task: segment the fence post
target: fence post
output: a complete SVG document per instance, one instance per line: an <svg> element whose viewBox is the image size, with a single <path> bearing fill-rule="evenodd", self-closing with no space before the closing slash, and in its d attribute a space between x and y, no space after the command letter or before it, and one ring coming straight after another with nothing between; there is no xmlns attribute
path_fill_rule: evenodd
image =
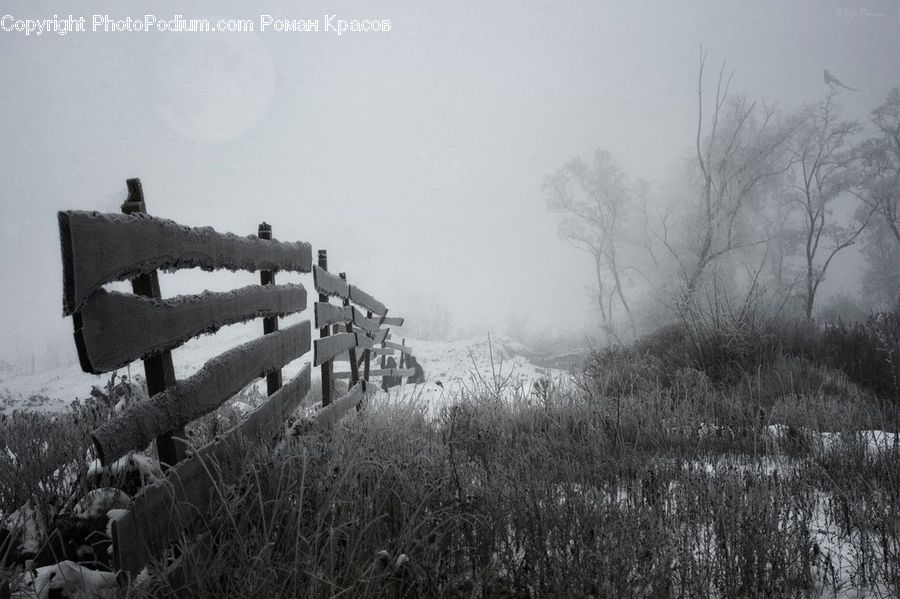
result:
<svg viewBox="0 0 900 599"><path fill-rule="evenodd" d="M322 407L330 405L331 401L332 367L332 362L329 360L321 364L322 403ZM322 249L318 251L318 266L327 272L327 250ZM319 334L321 339L329 336L329 326L327 325L320 329ZM319 301L326 303L329 301L327 294L319 293Z"/></svg>
<svg viewBox="0 0 900 599"><path fill-rule="evenodd" d="M349 387L353 387L359 380L358 365L356 361L356 351L354 347L349 350L349 356L351 371L351 381ZM345 331L348 333L353 333L353 327L352 322L348 322L345 327ZM342 281L346 281L346 273L342 272L338 274ZM345 307L350 305L350 299L344 299L343 304Z"/></svg>
<svg viewBox="0 0 900 599"><path fill-rule="evenodd" d="M280 368L267 375L267 395L271 395L281 388L283 382L282 371ZM269 334L278 331L279 327L277 315L263 318L263 330L264 334ZM272 241L272 226L265 222L261 222L258 228L258 238ZM262 285L275 285L275 271L263 270L260 273L260 281Z"/></svg>
<svg viewBox="0 0 900 599"><path fill-rule="evenodd" d="M148 393L150 397L175 384L174 368L170 351L164 351L143 360ZM157 452L159 461L170 466L174 465L184 457L184 445L175 438L185 438L184 427L177 429L156 438ZM123 214L146 213L146 206L140 178L131 178L126 181L129 194L121 208ZM155 271L140 275L131 281L134 294L157 299L161 298L157 272Z"/></svg>
<svg viewBox="0 0 900 599"><path fill-rule="evenodd" d="M401 350L400 358L398 366L399 370L400 369L404 368L406 357L406 353ZM401 346L405 347L405 338L402 338L401 342Z"/></svg>
<svg viewBox="0 0 900 599"><path fill-rule="evenodd" d="M371 353L369 349L364 350L364 380L368 382L370 374L370 355ZM372 312L367 310L367 318L370 319L372 318Z"/></svg>

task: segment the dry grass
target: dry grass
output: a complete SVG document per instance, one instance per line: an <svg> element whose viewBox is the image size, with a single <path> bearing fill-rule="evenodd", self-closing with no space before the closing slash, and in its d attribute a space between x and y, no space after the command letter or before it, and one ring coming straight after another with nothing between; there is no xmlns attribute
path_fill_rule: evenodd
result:
<svg viewBox="0 0 900 599"><path fill-rule="evenodd" d="M851 431L864 428L888 428L893 422L874 397L839 372L803 358L780 355L715 381L703 370L630 349L597 357L571 388L548 387L543 394L499 394L483 372L484 388L473 388L433 419L417 400L371 403L364 412L351 412L331 435L290 438L249 457L241 484L222 487L225 498L197 529L214 529L214 557L191 570L190 589L202 597L785 597L836 596L852 587L882 598L900 594L900 446L873 454ZM5 511L26 496L57 497L66 490L53 487L52 468L84 455L83 428L71 427L70 438L57 434L64 422L19 415L0 425L4 442L29 462L26 474L2 479ZM172 591L157 563L128 594L137 597ZM196 443L207 441L238 417L227 409L192 428ZM825 452L815 440L822 431L846 433ZM49 440L47 449L28 450L36 437ZM785 435L774 437L767 426L784 424ZM241 399L251 404L260 399L248 390Z"/></svg>
<svg viewBox="0 0 900 599"><path fill-rule="evenodd" d="M794 439L773 440L735 409L698 412L730 397L709 388L710 398L693 398L696 414L678 419L671 394L659 389L620 399L560 392L541 400L522 398L506 401L489 395L454 405L432 420L415 404L374 405L342 423L331 438L293 439L255 457L227 507L211 519L222 524L218 552L193 583L197 596L238 596L254 592L262 596L433 597L698 597L829 596L851 585L888 598L900 590L898 507L900 450L873 455L851 440L823 453ZM839 531L845 543L836 555L821 533L823 529ZM809 411L844 409L819 397ZM698 421L718 415L739 417L704 427Z"/></svg>

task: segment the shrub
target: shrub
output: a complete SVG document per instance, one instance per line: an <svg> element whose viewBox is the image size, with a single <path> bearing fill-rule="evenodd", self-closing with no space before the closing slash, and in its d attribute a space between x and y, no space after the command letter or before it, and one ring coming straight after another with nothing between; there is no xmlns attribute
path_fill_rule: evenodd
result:
<svg viewBox="0 0 900 599"><path fill-rule="evenodd" d="M858 322L850 325L840 322L818 326L811 323L797 323L785 328L785 333L780 340L782 351L793 356L798 356L843 372L850 381L874 393L893 410L895 419L900 408L900 316L889 313L870 315L866 322Z"/></svg>

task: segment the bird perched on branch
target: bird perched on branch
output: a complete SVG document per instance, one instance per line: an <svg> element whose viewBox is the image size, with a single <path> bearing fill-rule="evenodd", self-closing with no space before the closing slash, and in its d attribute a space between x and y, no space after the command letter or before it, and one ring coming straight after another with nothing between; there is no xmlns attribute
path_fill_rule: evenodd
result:
<svg viewBox="0 0 900 599"><path fill-rule="evenodd" d="M830 73L826 68L824 71L824 78L826 85L845 88L845 89L856 92L858 92L861 90L854 88L850 87L844 84Z"/></svg>

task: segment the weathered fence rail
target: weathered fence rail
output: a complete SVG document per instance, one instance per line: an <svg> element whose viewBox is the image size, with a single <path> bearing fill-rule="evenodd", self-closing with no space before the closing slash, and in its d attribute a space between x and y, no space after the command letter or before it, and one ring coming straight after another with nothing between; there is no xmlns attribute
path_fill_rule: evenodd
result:
<svg viewBox="0 0 900 599"><path fill-rule="evenodd" d="M392 354L411 355L411 348L388 341L390 326L402 326L403 318L387 317L387 307L368 293L327 271L327 253L320 249L318 265L313 265L310 243L275 241L270 226L262 222L255 237L243 237L206 228L193 228L147 215L140 180L128 180L129 195L119 215L67 210L58 214L63 262L64 314L72 316L75 342L83 371L102 374L143 358L150 398L137 402L92 433L100 462L107 464L156 441L160 462L169 465L164 481L140 489L125 512L111 523L114 568L126 578L134 576L151 560L161 558L189 525L208 512L220 495L217 485L238 479L247 447L272 437L309 396L312 369L309 363L283 387L281 368L313 350L313 365L322 369L322 401L308 425L311 430L327 430L364 399L371 377L411 376L413 368L370 368L370 356ZM170 351L199 335L216 331L223 326L262 317L263 336L224 351L183 381L175 378ZM231 397L262 376L267 378L268 399L222 438L188 452L183 427L220 407ZM260 283L225 292L208 292L162 299L156 270L195 268L260 271ZM311 323L307 320L279 329L279 318L307 310L307 292L303 285L274 283L277 271L311 273L319 299L313 311L320 338L311 340ZM102 285L132 278L133 294L105 290ZM346 393L332 402L333 378L351 378ZM350 355L351 372L333 374L334 360L345 353ZM330 296L342 300L341 306L328 303Z"/></svg>

